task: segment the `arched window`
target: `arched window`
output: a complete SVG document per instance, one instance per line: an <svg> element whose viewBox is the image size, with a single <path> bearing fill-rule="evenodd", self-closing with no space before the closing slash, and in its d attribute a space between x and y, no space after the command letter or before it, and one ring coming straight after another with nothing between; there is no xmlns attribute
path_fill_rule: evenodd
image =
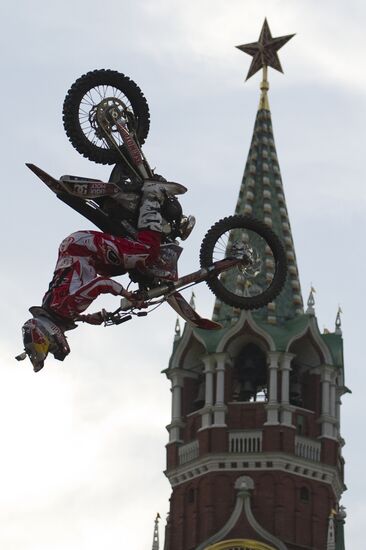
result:
<svg viewBox="0 0 366 550"><path fill-rule="evenodd" d="M233 369L232 398L235 401L245 402L250 401L267 400L267 370L266 355L259 347L252 343L250 343L243 348L237 356L234 362Z"/></svg>
<svg viewBox="0 0 366 550"><path fill-rule="evenodd" d="M300 488L300 500L303 502L309 502L310 500L310 493L308 488L304 486Z"/></svg>
<svg viewBox="0 0 366 550"><path fill-rule="evenodd" d="M303 407L303 397L302 376L301 369L299 365L294 362L291 369L290 374L290 404L299 407Z"/></svg>
<svg viewBox="0 0 366 550"><path fill-rule="evenodd" d="M200 373L197 376L197 378L186 377L184 381L183 392L183 413L186 415L198 410L204 406L205 400L205 380L204 375Z"/></svg>

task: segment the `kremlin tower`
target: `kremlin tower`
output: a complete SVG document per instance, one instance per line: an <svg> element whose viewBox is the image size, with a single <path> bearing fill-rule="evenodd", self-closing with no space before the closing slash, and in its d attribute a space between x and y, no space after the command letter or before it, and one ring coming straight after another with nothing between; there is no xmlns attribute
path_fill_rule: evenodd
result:
<svg viewBox="0 0 366 550"><path fill-rule="evenodd" d="M288 277L284 288L278 297L264 308L251 312L233 308L216 299L212 318L222 324L222 330L207 331L186 325L181 333L178 324L168 368L164 371L171 383L172 399L172 418L168 427L167 462L166 474L172 487L164 550L345 550L343 530L345 513L339 501L345 488L344 479L343 440L340 431L341 396L348 391L344 380L343 349L340 312L337 316L334 332L321 333L318 326L312 289L304 310L295 251L275 144L268 95L268 67L282 71L277 52L293 35L273 38L265 20L258 42L237 47L252 56L248 78L262 70L261 93L249 152L235 210L236 214L249 215L264 221L280 238L285 248L288 262Z"/></svg>

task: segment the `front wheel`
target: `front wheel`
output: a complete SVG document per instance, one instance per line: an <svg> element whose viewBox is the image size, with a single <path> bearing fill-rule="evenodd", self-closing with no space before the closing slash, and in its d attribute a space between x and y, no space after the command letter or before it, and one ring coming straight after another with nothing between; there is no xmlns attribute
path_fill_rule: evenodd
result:
<svg viewBox="0 0 366 550"><path fill-rule="evenodd" d="M209 229L202 242L200 252L200 266L205 268L220 260L229 257L238 257L238 251L244 251L245 255L250 258L250 264L239 264L232 268L217 275L212 276L207 280L207 284L215 296L227 304L242 309L257 309L272 301L280 292L284 285L287 274L287 263L285 251L280 240L274 232L264 223L251 217L237 215L224 218L215 224Z"/></svg>

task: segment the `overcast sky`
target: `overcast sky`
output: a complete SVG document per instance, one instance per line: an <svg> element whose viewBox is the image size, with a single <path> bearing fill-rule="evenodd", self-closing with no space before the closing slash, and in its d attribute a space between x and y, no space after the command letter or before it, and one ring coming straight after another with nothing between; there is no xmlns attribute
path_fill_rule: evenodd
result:
<svg viewBox="0 0 366 550"><path fill-rule="evenodd" d="M68 173L106 179L110 170L83 159L69 143L63 131L61 109L68 87L82 74L95 68L110 68L128 74L143 89L151 108L151 129L144 151L158 172L190 188L183 200L184 210L197 216L198 224L182 255L181 273L198 268L199 243L210 224L233 212L252 134L259 96L259 74L243 84L251 59L233 46L257 40L265 16L274 36L298 33L279 53L285 75L270 70L270 102L276 144L292 227L305 301L311 284L316 288L316 310L320 328L333 329L338 305L343 309L342 325L345 342L346 383L354 393L343 398L342 419L347 490L342 501L347 508L346 543L353 550L364 549L365 484L364 467L365 445L363 414L366 376L364 363L365 261L365 106L366 78L364 69L366 5L360 0L152 0L71 1L20 0L2 3L0 44L2 53L1 120L2 181L1 222L1 301L2 311L0 409L0 547L9 550L84 550L117 549L151 550L155 512L166 518L170 486L163 474L170 409L170 387L160 371L167 366L173 339L175 314L166 306L150 316L119 327L81 327L69 335L72 353L63 364L50 360L41 373L34 374L29 363L17 364L12 358L22 350L20 330L30 305L39 304L53 272L58 244L68 233L93 226L55 198L26 168L24 162L33 162L56 176ZM214 298L201 286L196 293L197 309L204 315L211 315ZM116 307L116 300L103 298L95 307Z"/></svg>

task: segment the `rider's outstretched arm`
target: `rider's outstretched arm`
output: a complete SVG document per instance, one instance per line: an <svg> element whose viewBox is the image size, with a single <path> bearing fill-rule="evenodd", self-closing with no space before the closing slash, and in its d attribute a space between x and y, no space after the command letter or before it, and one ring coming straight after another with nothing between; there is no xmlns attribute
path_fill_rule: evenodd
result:
<svg viewBox="0 0 366 550"><path fill-rule="evenodd" d="M107 277L97 277L88 283L82 286L73 293L69 294L62 302L58 310L62 314L75 320L79 320L91 324L101 324L105 319L97 314L81 315L98 296L102 294L111 294L115 296L122 296L126 298L137 307L143 307L141 300L137 300L134 294L128 291L119 283Z"/></svg>
<svg viewBox="0 0 366 550"><path fill-rule="evenodd" d="M95 299L102 294L111 294L115 296L122 296L129 297L130 293L124 289L121 284L107 277L95 277L94 279L76 289L75 291L70 293L62 299L57 308L59 314L69 318L75 319L88 308Z"/></svg>

